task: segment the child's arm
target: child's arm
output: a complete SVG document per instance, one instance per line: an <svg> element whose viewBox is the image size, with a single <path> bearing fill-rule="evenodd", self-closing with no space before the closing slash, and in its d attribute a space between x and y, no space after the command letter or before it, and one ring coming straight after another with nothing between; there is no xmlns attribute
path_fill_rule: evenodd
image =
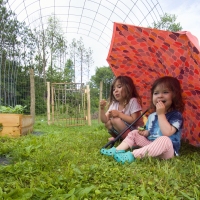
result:
<svg viewBox="0 0 200 200"><path fill-rule="evenodd" d="M159 126L161 131L164 136L170 136L174 134L177 130L175 127L170 124L166 118L165 113L165 106L163 102L161 101L157 103L156 106L156 110L158 117Z"/></svg>
<svg viewBox="0 0 200 200"><path fill-rule="evenodd" d="M140 111L134 113L130 115L130 116L116 110L113 110L109 111L110 118L111 117L118 117L130 124L135 120L141 115Z"/></svg>
<svg viewBox="0 0 200 200"><path fill-rule="evenodd" d="M103 123L107 123L109 119L108 118L108 113L105 113L105 107L107 102L105 101L107 100L101 100L100 103L100 118L102 122Z"/></svg>

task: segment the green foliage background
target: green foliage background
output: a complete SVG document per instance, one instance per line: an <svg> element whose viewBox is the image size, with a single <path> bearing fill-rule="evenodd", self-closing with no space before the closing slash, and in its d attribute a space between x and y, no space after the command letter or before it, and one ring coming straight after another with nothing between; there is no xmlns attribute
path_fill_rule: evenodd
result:
<svg viewBox="0 0 200 200"><path fill-rule="evenodd" d="M111 84L115 76L114 76L113 72L112 72L110 67L102 66L104 67L96 68L95 75L92 76L90 81L89 84L90 88L91 104L91 112L94 113L98 111L99 107L99 101L100 85L101 80L103 83L102 98L104 99L108 99L110 94L110 90Z"/></svg>

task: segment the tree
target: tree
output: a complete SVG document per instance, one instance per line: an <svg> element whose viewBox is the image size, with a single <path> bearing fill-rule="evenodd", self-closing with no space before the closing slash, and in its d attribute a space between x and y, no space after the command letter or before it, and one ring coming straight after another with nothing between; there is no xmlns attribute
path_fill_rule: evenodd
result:
<svg viewBox="0 0 200 200"><path fill-rule="evenodd" d="M108 98L110 89L110 86L113 80L114 76L113 72L111 71L110 67L108 67L104 66L104 67L97 68L95 72L95 76L94 74L91 78L91 86L95 88L99 88L99 85L102 80L103 82L103 96L104 98Z"/></svg>
<svg viewBox="0 0 200 200"><path fill-rule="evenodd" d="M90 76L90 68L93 64L94 62L92 56L93 52L90 47L87 51L86 49L86 56L85 60L87 67L87 77L88 81L86 82L89 82Z"/></svg>
<svg viewBox="0 0 200 200"><path fill-rule="evenodd" d="M74 80L74 71L73 64L72 60L68 59L66 64L65 65L64 72L64 76L63 81L66 82L72 83Z"/></svg>
<svg viewBox="0 0 200 200"><path fill-rule="evenodd" d="M63 78L62 80L63 76L63 73L54 68L49 67L46 72L46 80L49 82L54 83L58 82L62 82Z"/></svg>
<svg viewBox="0 0 200 200"><path fill-rule="evenodd" d="M48 70L48 76L50 83L51 81L51 76L54 80L53 76L54 76L53 72L58 71L63 72L64 70L66 60L67 50L67 41L64 36L64 33L61 27L60 21L53 15L47 19L47 26L45 29L42 25L42 30L34 29L35 36L35 41L37 49L37 53L35 56L35 73L39 75L41 77L43 77L44 83L45 85L46 83L46 71ZM47 67L50 68L50 69L47 69Z"/></svg>
<svg viewBox="0 0 200 200"><path fill-rule="evenodd" d="M82 83L86 82L86 76L87 78L87 83L89 79L89 75L90 67L92 67L93 61L92 54L93 52L90 47L88 50L86 49L82 39L81 36L79 40L73 39L72 43L69 45L70 51L70 59L74 60L73 61L74 67L74 81L75 83L78 76L79 76L81 80L79 81Z"/></svg>
<svg viewBox="0 0 200 200"><path fill-rule="evenodd" d="M70 45L69 44L70 50L70 57L73 61L74 74L73 81L75 84L76 80L76 52L77 46L76 39L73 39Z"/></svg>
<svg viewBox="0 0 200 200"><path fill-rule="evenodd" d="M82 84L83 82L83 69L84 71L83 65L85 60L86 54L86 50L84 46L84 44L82 40L82 39L81 37L79 41L77 41L77 57L80 64L81 81L80 83Z"/></svg>
<svg viewBox="0 0 200 200"><path fill-rule="evenodd" d="M99 106L99 90L100 82L103 81L103 92L102 97L106 99L108 99L109 98L110 88L112 82L114 78L114 75L110 68L105 66L104 67L100 67L96 69L95 74L91 78L90 84L89 82L90 87L91 105L91 109L92 113L93 113L98 110Z"/></svg>
<svg viewBox="0 0 200 200"><path fill-rule="evenodd" d="M34 42L34 38L31 30L26 27L25 24L18 21L15 14L10 10L8 10L6 5L7 1L5 0L0 0L0 23L1 27L0 32L0 86L0 98L1 96L0 104L2 103L5 105L15 106L17 102L16 101L16 94L21 91L17 91L17 81L22 81L19 79L17 79L18 68L22 67L30 66L32 61L35 50ZM23 72L26 69L21 69L23 71L19 70L19 73Z"/></svg>
<svg viewBox="0 0 200 200"><path fill-rule="evenodd" d="M177 18L177 16L173 14L169 14L165 13L162 17L161 15L160 21L156 22L153 22L153 27L151 28L155 28L158 29L171 31L176 32L182 30L182 28L180 24L181 23L175 23L175 22Z"/></svg>
<svg viewBox="0 0 200 200"><path fill-rule="evenodd" d="M47 38L48 48L50 52L50 67L52 71L51 76L53 76L53 68L58 67L60 64L61 57L67 55L65 54L66 50L66 43L67 43L64 37L64 34L61 27L60 22L56 17L55 19L55 14L54 16L50 16L48 19L48 25L46 31ZM63 64L63 68L64 70L64 62ZM62 70L60 70L60 71L61 72ZM61 68L61 66L59 67Z"/></svg>

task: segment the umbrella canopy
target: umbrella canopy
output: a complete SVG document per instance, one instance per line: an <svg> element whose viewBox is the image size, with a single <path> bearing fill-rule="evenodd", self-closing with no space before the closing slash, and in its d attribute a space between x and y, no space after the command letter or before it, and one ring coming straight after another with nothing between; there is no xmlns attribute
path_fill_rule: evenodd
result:
<svg viewBox="0 0 200 200"><path fill-rule="evenodd" d="M183 133L182 137L189 141L189 143L195 146L200 146L200 49L197 38L189 32L173 32L124 24L118 23L114 23L113 34L109 52L107 57L107 61L115 76L124 75L130 76L136 85L143 102L143 109L149 107L150 95L150 89L154 80L162 76L172 76L178 78L181 83L185 100L184 125Z"/></svg>

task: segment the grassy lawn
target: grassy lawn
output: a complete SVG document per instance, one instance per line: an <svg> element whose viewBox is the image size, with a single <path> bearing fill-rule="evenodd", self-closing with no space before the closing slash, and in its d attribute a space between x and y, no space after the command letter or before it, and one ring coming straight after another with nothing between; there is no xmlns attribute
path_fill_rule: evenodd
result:
<svg viewBox="0 0 200 200"><path fill-rule="evenodd" d="M48 126L45 121L38 120L35 124L34 134L21 137L16 139L6 138L0 138L0 199L10 200L17 199L21 200L30 199L37 199L64 200L64 199L83 200L92 199L104 200L115 199L113 200L166 199L174 200L183 199L196 200L200 199L200 149L184 143L181 148L181 156L166 161L153 158L138 159L134 163L122 165L118 163L111 157L107 157L100 154L100 150L107 142L108 135L103 126L97 123L93 123L91 127L87 126L66 128L52 125Z"/></svg>

